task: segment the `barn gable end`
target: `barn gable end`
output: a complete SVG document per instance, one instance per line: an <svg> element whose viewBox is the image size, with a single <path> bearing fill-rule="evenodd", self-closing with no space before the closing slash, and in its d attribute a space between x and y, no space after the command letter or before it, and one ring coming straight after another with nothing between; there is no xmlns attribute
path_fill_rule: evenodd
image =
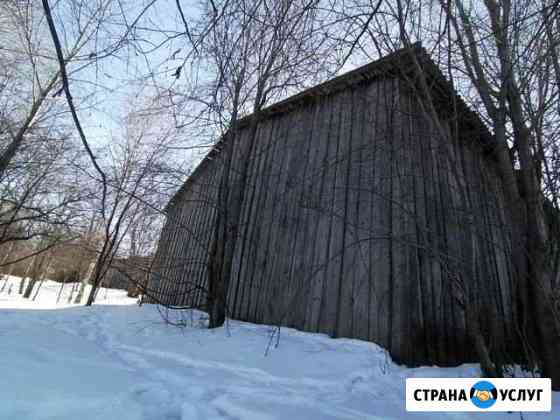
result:
<svg viewBox="0 0 560 420"><path fill-rule="evenodd" d="M426 363L455 364L474 358L466 331L464 296L472 288L485 291L479 297L487 315L483 328L495 351L505 351L501 346L514 341L510 327L513 317L509 251L502 186L492 158L492 138L478 117L458 98L425 51L416 46L412 49L428 78L445 137L436 128L413 85L409 49L401 51L267 108L257 127L257 140L251 152L245 150L251 116L241 119L239 140L234 144L234 163L249 158L249 173L235 246L234 264L228 292L228 308L233 318L374 341L387 348L395 359L410 364ZM149 287L159 301L178 306L204 306L206 299L207 264L215 217L221 162L218 146L199 166L168 206L168 220L162 234ZM476 261L473 278L465 278L465 260ZM455 124L449 109L456 106L460 118ZM468 206L461 197L462 193L468 195Z"/></svg>

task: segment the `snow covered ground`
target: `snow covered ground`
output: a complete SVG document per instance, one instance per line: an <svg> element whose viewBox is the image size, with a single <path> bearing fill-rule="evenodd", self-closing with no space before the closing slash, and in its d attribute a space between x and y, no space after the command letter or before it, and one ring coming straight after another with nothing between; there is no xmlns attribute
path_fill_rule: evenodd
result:
<svg viewBox="0 0 560 420"><path fill-rule="evenodd" d="M427 367L410 369L395 365L381 348L371 343L345 339L332 339L323 335L303 333L288 329L282 329L278 348L273 345L265 355L271 341L271 327L231 321L226 329L204 330L200 313L182 314L187 327L181 328L166 325L154 305L139 307L123 291L103 290L98 294L98 304L90 308L67 304L64 296L56 306L59 283L45 282L35 302L17 296L17 278L11 278L12 288L10 296L8 286L0 296L0 419L5 420L74 420L113 419L126 420L269 419L381 419L410 417L428 419L442 418L463 419L478 418L507 419L560 418L560 393L554 393L552 413L471 413L406 413L404 401L404 381L406 377L469 377L481 375L476 365L466 365L456 368ZM66 286L63 295L67 296L72 287Z"/></svg>

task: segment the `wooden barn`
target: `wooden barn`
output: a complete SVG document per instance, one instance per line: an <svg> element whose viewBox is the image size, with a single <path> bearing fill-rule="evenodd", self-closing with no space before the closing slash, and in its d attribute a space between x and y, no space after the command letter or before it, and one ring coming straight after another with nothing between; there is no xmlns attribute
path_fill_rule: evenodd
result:
<svg viewBox="0 0 560 420"><path fill-rule="evenodd" d="M254 148L246 147L252 115L241 120L235 141L232 178L236 177L235 165L250 162L235 246L235 254L228 292L228 310L231 318L373 341L388 349L394 359L411 365L421 363L454 364L474 359L473 344L467 333L467 311L471 305L477 310L476 319L492 353L507 353L517 342L512 326L515 315L515 299L502 184L493 153L493 138L476 113L468 109L421 46L397 52L268 107L258 120ZM168 218L160 240L149 288L156 299L167 304L205 307L209 251L216 218L216 199L223 166L218 146L200 164L167 206ZM425 90L421 93L416 63L420 64L434 107L429 106Z"/></svg>
<svg viewBox="0 0 560 420"><path fill-rule="evenodd" d="M103 282L104 287L126 290L129 297L136 297L143 293L146 283L146 279L150 270L152 257L134 256L126 258L114 258L104 277Z"/></svg>

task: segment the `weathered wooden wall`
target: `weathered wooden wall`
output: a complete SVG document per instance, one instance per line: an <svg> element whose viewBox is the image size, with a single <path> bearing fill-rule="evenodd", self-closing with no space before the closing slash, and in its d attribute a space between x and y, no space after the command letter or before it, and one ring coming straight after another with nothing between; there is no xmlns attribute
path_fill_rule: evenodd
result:
<svg viewBox="0 0 560 420"><path fill-rule="evenodd" d="M443 119L444 139L403 81L389 76L364 83L301 104L290 111L268 117L258 124L256 147L251 151L248 181L237 238L233 274L229 290L229 309L233 318L374 341L387 348L395 359L411 364L429 362L452 365L472 358L472 346L466 336L465 312L460 302L466 302L465 290L479 290L476 307L483 310L480 323L493 351L500 351L515 341L510 326L514 314L507 231L504 219L503 188L491 157L483 152L481 135L460 126L458 136L451 135L455 128ZM206 263L216 210L216 197L222 163L218 154L207 160L169 206L169 217L161 238L150 288L157 291L157 299L175 305L204 305L207 267ZM249 131L245 128L235 146L237 164L248 157L242 151ZM475 260L474 278L467 278L468 264Z"/></svg>

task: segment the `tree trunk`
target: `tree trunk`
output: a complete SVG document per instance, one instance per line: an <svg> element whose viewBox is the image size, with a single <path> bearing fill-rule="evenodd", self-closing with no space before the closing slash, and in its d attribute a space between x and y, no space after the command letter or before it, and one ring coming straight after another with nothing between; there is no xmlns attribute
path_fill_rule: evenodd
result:
<svg viewBox="0 0 560 420"><path fill-rule="evenodd" d="M215 236L212 247L209 269L210 278L208 307L209 315L209 328L215 328L224 324L227 313L227 295L232 274L233 259L239 231L239 223L246 187L250 159L255 143L259 117L258 119L258 110L253 113L247 145L239 144L240 155L239 159L242 163L242 167L239 172L239 181L229 185L234 149L234 140L240 139L236 132L235 123L232 128L233 136L224 140L224 147L227 151L227 161L222 176L220 190L221 195L219 208L221 212L217 217Z"/></svg>
<svg viewBox="0 0 560 420"><path fill-rule="evenodd" d="M23 294L27 277L29 272L30 271L32 266L34 266L37 255L36 255L31 258L31 259L29 263L26 268L24 275L21 279L19 284L19 288L18 292L20 295Z"/></svg>
<svg viewBox="0 0 560 420"><path fill-rule="evenodd" d="M544 217L541 185L537 177L538 157L532 155L532 138L526 123L521 94L516 78L516 66L510 43L516 29L510 25L512 8L510 1L498 2L494 0L487 0L485 4L488 14L499 62L498 74L493 74L494 70L486 67L479 57L479 45L475 37L471 17L461 1L455 2L463 26L456 31L459 37L464 33L468 41L468 49L463 42L459 43L463 57L469 71L469 75L480 96L493 123L496 141L496 155L504 188L510 229L512 250L511 255L512 274L517 290L519 304L516 322L523 342L528 342L538 355L526 354L531 363L536 358L544 376L551 377L553 389L560 389L560 358L554 356L560 354L560 336L558 325L551 303L551 297L546 284L545 262L547 245L547 235ZM519 153L520 185L517 178L514 163L509 155L508 140L505 129L509 122L512 126L514 145ZM495 102L489 96L489 79L499 87L499 96ZM446 10L453 24L458 25L448 6Z"/></svg>
<svg viewBox="0 0 560 420"><path fill-rule="evenodd" d="M48 273L52 263L52 259L49 258L48 261L47 265L41 275L39 284L37 289L32 299L33 301L36 299L43 284L48 275Z"/></svg>
<svg viewBox="0 0 560 420"><path fill-rule="evenodd" d="M65 276L63 279L62 283L61 281L61 286L57 295L56 303L58 304L60 301L67 277Z"/></svg>
<svg viewBox="0 0 560 420"><path fill-rule="evenodd" d="M37 281L34 277L31 277L24 292L23 297L25 298L29 298L31 295L34 287L37 282Z"/></svg>
<svg viewBox="0 0 560 420"><path fill-rule="evenodd" d="M208 285L207 308L209 319L209 328L217 328L224 324L226 316L227 292L222 275L222 269L224 261L225 247L227 239L227 227L229 214L227 206L227 200L234 146L235 137L235 132L231 135L225 134L223 141L224 145L225 163L220 182L218 193L218 206L214 231L214 235L211 245L208 266Z"/></svg>
<svg viewBox="0 0 560 420"><path fill-rule="evenodd" d="M69 304L72 303L72 299L76 290L78 283L73 283L72 286L70 294L67 300L68 305Z"/></svg>
<svg viewBox="0 0 560 420"><path fill-rule="evenodd" d="M92 273L95 266L95 263L90 263L88 267L88 269L86 273L82 278L78 292L74 301L74 304L80 304L83 298L83 297L87 283L88 283Z"/></svg>
<svg viewBox="0 0 560 420"><path fill-rule="evenodd" d="M491 20L491 25L494 33L501 71L500 78L501 86L507 100L507 106L500 104L511 120L514 144L518 149L522 194L518 197L521 205L509 208L515 220L518 211L525 216L523 221L514 227L523 233L523 239L518 242L525 255L513 255L514 264L522 262L524 268L518 271L519 290L523 308L522 331L531 336L531 341L537 352L543 375L551 378L553 389L560 389L560 360L557 356L560 352L560 328L552 304L552 293L546 282L545 261L548 241L547 228L545 221L541 185L537 175L539 168L538 156L534 156L532 152L533 138L527 126L520 89L513 71L513 54L510 47L508 33L511 8L510 2L499 3L494 0L488 0L486 4Z"/></svg>
<svg viewBox="0 0 560 420"><path fill-rule="evenodd" d="M19 295L23 294L25 287L27 277L24 276L24 277L20 279L19 287L18 292Z"/></svg>
<svg viewBox="0 0 560 420"><path fill-rule="evenodd" d="M3 278L4 282L1 289L0 288L0 293L4 292L5 289L10 277L10 275L4 275Z"/></svg>
<svg viewBox="0 0 560 420"><path fill-rule="evenodd" d="M5 289L9 281L14 269L14 265L11 265L9 270L8 273L3 275L3 278L4 282L2 287L0 290L0 292L4 292Z"/></svg>
<svg viewBox="0 0 560 420"><path fill-rule="evenodd" d="M97 290L99 286L100 281L101 267L100 259L99 258L95 265L93 280L91 286L92 286L86 302L85 306L90 306L94 303L96 295L97 295Z"/></svg>
<svg viewBox="0 0 560 420"><path fill-rule="evenodd" d="M32 299L34 302L38 296L40 290L44 282L44 278L40 278L42 279L39 282L39 284L35 293Z"/></svg>

